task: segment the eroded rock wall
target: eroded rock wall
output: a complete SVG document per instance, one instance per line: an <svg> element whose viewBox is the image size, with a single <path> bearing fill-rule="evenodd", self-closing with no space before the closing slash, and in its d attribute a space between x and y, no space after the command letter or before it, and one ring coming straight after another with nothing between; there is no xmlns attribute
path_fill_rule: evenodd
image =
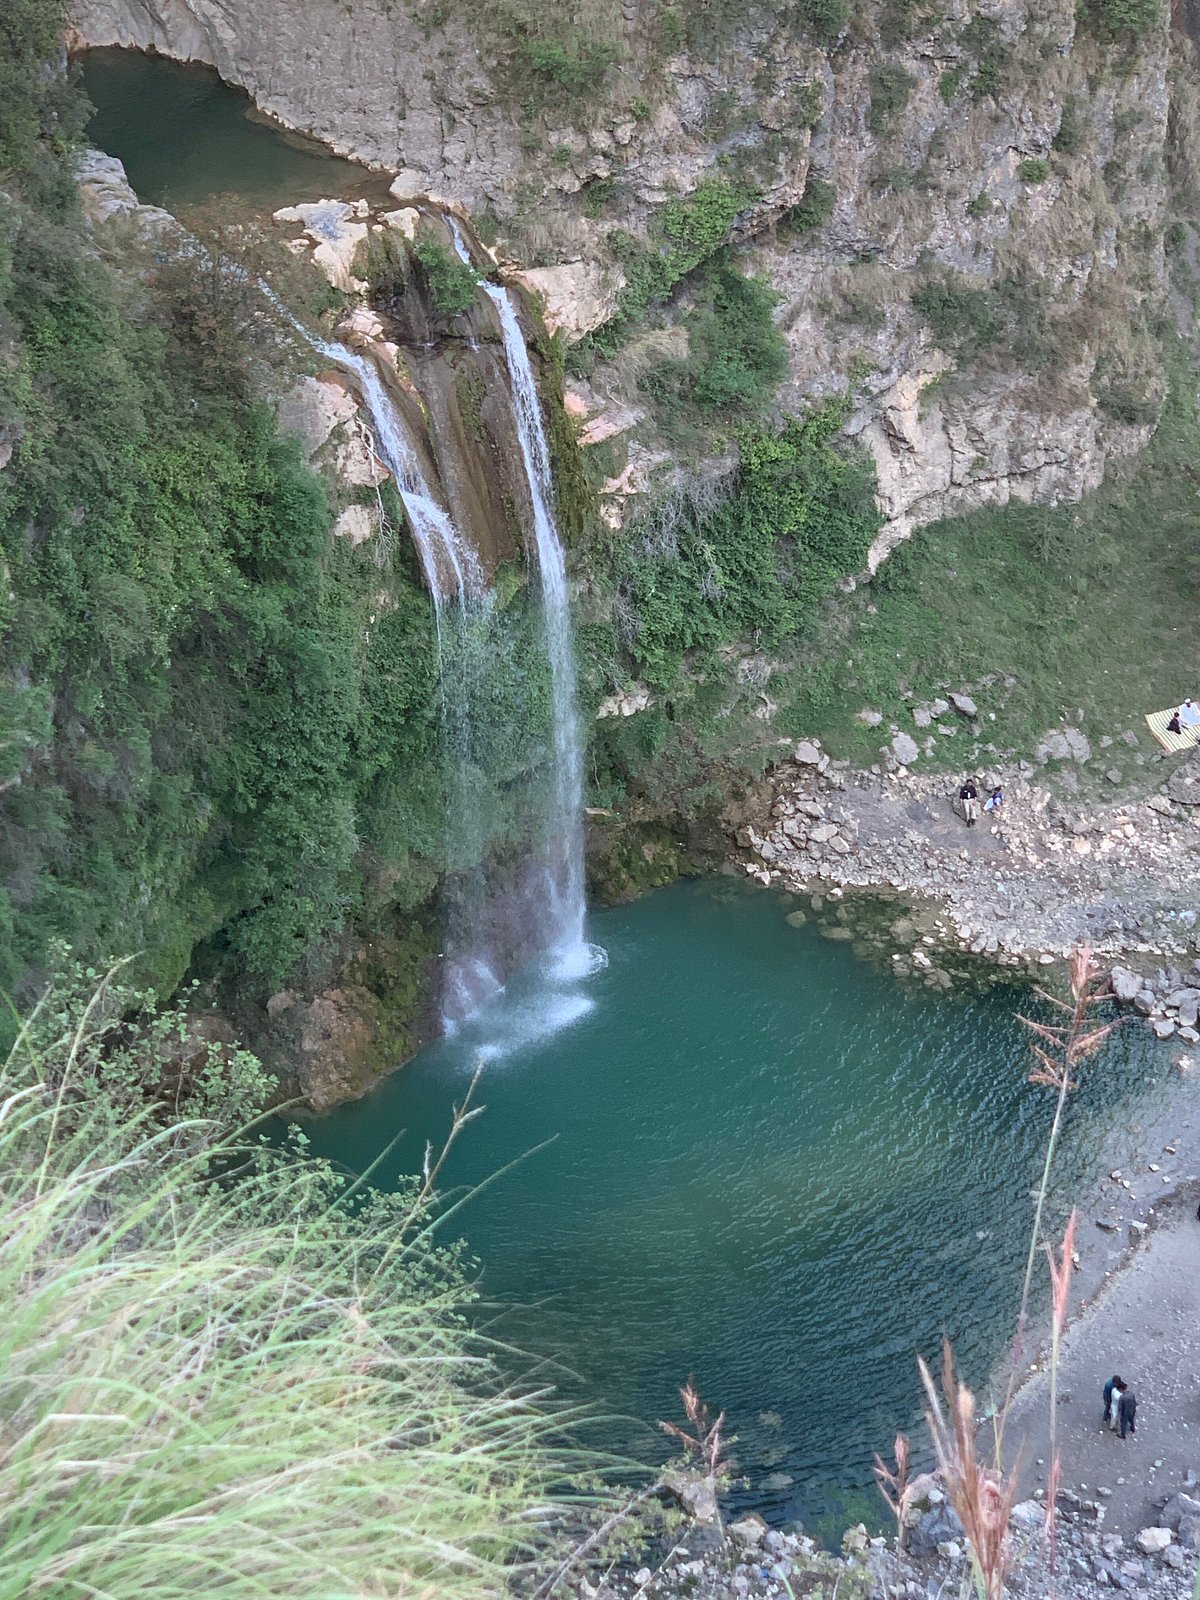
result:
<svg viewBox="0 0 1200 1600"><path fill-rule="evenodd" d="M504 250L547 295L549 313L570 341L612 314L624 278L613 236L653 232L656 209L711 175L728 176L756 192L734 231L781 296L778 318L791 350L785 409L852 386L858 403L848 428L874 455L885 522L871 566L922 523L987 504L1073 500L1102 481L1109 462L1138 450L1149 436L1163 388L1158 348L1147 329L1164 298L1170 52L1169 18L1137 38L1109 39L1073 0L882 0L856 6L836 40L822 46L799 25L795 9L753 8L719 40L668 38L658 9L602 6L595 24L615 64L586 90L564 95L546 76L532 100L515 79L489 10L358 0L76 0L75 23L80 41L137 46L207 63L252 93L262 109L353 154L399 171L398 193L441 195L499 218ZM638 486L652 491L671 470L671 451L657 448L655 415L639 399L635 358L594 372L587 404L620 418L634 455L654 462ZM933 326L912 297L940 276L964 291L999 292L1005 331L987 341L970 327ZM783 227L817 180L832 194L831 212L807 232ZM628 516L636 492L609 510Z"/></svg>

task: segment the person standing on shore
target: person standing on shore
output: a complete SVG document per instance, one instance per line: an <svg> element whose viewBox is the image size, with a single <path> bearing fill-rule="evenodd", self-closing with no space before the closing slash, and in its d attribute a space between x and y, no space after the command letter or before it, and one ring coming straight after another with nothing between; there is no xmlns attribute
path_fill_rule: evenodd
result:
<svg viewBox="0 0 1200 1600"><path fill-rule="evenodd" d="M1136 1432L1135 1421L1137 1405L1136 1397L1131 1388L1127 1386L1121 1392L1117 1409L1119 1424L1119 1432L1121 1439L1125 1439L1128 1434L1133 1436Z"/></svg>
<svg viewBox="0 0 1200 1600"><path fill-rule="evenodd" d="M1114 1420L1115 1411L1119 1405L1120 1395L1125 1386L1120 1376L1114 1375L1105 1384L1103 1390L1104 1409L1103 1414L1103 1423L1115 1429L1117 1424Z"/></svg>
<svg viewBox="0 0 1200 1600"><path fill-rule="evenodd" d="M979 817L979 799L978 790L973 779L968 777L960 789L959 798L968 827L974 827Z"/></svg>

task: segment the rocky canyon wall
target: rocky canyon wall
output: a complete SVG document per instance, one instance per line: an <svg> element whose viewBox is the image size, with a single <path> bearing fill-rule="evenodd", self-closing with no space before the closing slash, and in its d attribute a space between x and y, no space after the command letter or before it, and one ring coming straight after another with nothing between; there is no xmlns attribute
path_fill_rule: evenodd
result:
<svg viewBox="0 0 1200 1600"><path fill-rule="evenodd" d="M836 17L837 6L714 8L608 4L561 25L514 6L404 5L374 0L75 0L75 41L132 46L210 64L275 117L399 174L398 193L443 195L495 220L503 253L528 268L568 339L583 336L617 309L626 274L617 243L651 233L663 206L717 175L742 186L748 198L732 232L781 297L777 318L790 347L785 409L853 386L857 403L848 428L875 457L884 525L871 564L923 522L985 504L1073 499L1102 481L1107 463L1145 443L1162 390L1159 354L1146 328L1163 299L1170 38L1167 15L1137 35L1114 35L1073 0L959 0L935 8L918 0L878 0L822 33L812 17ZM608 515L625 516L631 493L672 471L671 451L656 448L656 419L637 391L637 339L630 358L594 369L576 404L602 416L597 432L623 432L637 462Z"/></svg>

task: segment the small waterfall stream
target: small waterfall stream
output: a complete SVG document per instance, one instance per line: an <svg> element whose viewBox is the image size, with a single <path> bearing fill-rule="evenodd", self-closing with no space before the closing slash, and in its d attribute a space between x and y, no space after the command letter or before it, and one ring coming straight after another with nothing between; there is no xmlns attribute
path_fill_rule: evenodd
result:
<svg viewBox="0 0 1200 1600"><path fill-rule="evenodd" d="M441 1001L443 1027L449 1034L470 1023L474 1053L498 1054L550 1031L589 1008L575 986L603 961L603 953L586 942L582 810L582 747L565 556L554 517L549 455L532 366L513 302L505 288L481 281L502 333L513 419L528 497L549 691L549 748L531 789L527 818L528 859L494 882L488 870L489 817L485 773L491 679L506 648L505 625L478 553L460 533L428 482L407 421L370 356L300 330L319 353L355 377L373 426L380 458L392 472L435 605L443 734L449 780L446 835L448 868L459 884L448 913ZM535 958L538 981L507 1016L487 1006L502 990L514 953ZM451 223L454 242L464 262L471 258L457 225Z"/></svg>

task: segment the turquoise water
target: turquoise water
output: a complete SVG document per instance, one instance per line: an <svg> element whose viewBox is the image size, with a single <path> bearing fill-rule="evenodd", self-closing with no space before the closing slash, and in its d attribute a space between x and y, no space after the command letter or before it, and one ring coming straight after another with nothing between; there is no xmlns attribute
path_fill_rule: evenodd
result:
<svg viewBox="0 0 1200 1600"><path fill-rule="evenodd" d="M514 983L502 1014L428 1050L368 1098L312 1126L315 1147L360 1171L403 1129L376 1180L417 1168L425 1139L439 1140L480 1050L508 1033L509 1051L487 1063L478 1099L488 1109L465 1131L446 1168L451 1187L494 1181L453 1220L479 1257L491 1331L567 1369L556 1374L566 1392L636 1422L609 1425L607 1436L623 1449L662 1458L654 1420L676 1415L675 1386L692 1372L703 1396L729 1413L745 1499L778 1518L848 1509L869 1486L871 1454L920 1420L914 1353L937 1354L943 1330L955 1340L965 1372L982 1381L1010 1336L1035 1182L1052 1107L1045 1091L1027 1085L1028 1053L1012 990L968 999L906 990L812 928L786 925L787 901L722 879L676 887L592 919L609 961L553 1019L539 1014L541 989ZM1169 1068L1139 1029L1119 1036L1072 1101L1059 1175L1073 1198L1096 1178L1103 1139L1134 1116L1134 1089Z"/></svg>
<svg viewBox="0 0 1200 1600"><path fill-rule="evenodd" d="M254 209L267 210L330 196L347 198L386 191L386 179L260 117L246 94L225 84L212 69L122 49L96 49L80 57L83 88L96 109L87 134L94 145L121 160L140 200L180 210L222 195L236 195Z"/></svg>

